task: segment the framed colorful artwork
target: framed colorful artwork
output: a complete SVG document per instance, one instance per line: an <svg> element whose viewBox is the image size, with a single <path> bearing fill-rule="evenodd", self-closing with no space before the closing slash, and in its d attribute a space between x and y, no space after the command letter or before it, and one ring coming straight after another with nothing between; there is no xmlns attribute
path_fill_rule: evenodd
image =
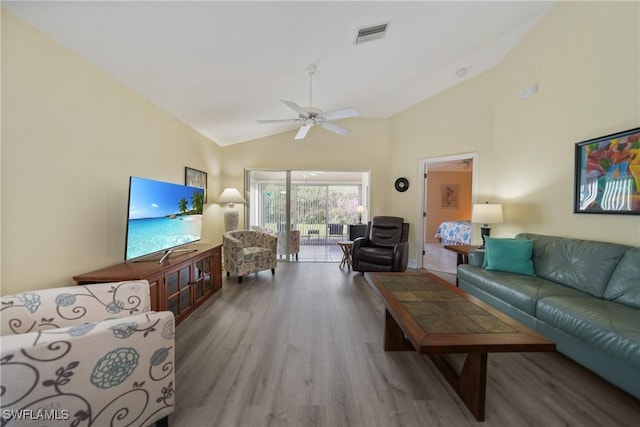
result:
<svg viewBox="0 0 640 427"><path fill-rule="evenodd" d="M613 214L640 214L640 127L576 143L575 148L574 207L574 213Z"/></svg>

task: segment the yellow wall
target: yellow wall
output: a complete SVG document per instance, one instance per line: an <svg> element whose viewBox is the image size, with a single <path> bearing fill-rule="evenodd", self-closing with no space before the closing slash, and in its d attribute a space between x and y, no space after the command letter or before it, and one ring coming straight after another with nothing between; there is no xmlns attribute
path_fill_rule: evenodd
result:
<svg viewBox="0 0 640 427"><path fill-rule="evenodd" d="M423 102L391 118L389 122L391 177L407 176L415 182L421 178L417 160L469 152L478 152L478 182L475 191L476 201L504 202L504 224L493 226L492 235L511 236L521 231L640 245L640 216L572 214L573 191L574 147L576 142L605 134L640 126L640 4L628 2L561 2L552 9L494 69ZM420 221L418 185L414 186L405 193L395 193L390 199L391 212L416 224ZM540 92L525 100L518 99L521 90L537 82ZM417 233L412 233L412 262L418 257ZM480 243L477 226L474 230L474 243Z"/></svg>
<svg viewBox="0 0 640 427"><path fill-rule="evenodd" d="M2 14L2 263L2 294L70 284L73 275L121 262L124 257L128 179L132 175L184 184L184 166L209 172L209 192L216 195L220 193L220 147L149 103L3 9ZM222 226L217 204L205 207L204 241L220 242Z"/></svg>
<svg viewBox="0 0 640 427"><path fill-rule="evenodd" d="M394 189L388 175L387 119L352 119L340 121L340 125L352 131L350 137L344 137L319 128L312 128L304 140L294 140L295 131L285 133L244 143L223 147L223 167L225 178L225 185L242 189L244 184L243 177L244 169L280 169L354 171L369 171L371 175L371 188L376 190L371 193L370 210L366 216L385 215L388 211L388 193ZM242 208L236 204L242 218Z"/></svg>
<svg viewBox="0 0 640 427"><path fill-rule="evenodd" d="M421 197L418 184L424 173L420 168L419 160L473 152L478 152L478 161L473 163L478 172L478 187L475 194L483 199L491 200L490 196L493 192L493 170L491 161L493 150L493 102L494 82L493 73L490 71L410 108L391 118L389 122L390 146L390 164L392 177L407 176L411 184L409 190L403 193L394 193L391 198L391 214L403 217L412 224L410 236L410 265L416 265L421 252L418 225L422 219L419 204Z"/></svg>
<svg viewBox="0 0 640 427"><path fill-rule="evenodd" d="M640 245L640 216L573 214L574 150L576 142L640 126L640 3L633 2L562 2L549 13L502 62L496 70L495 113L495 200L504 202L505 223L499 227L500 232L512 234L523 231ZM536 81L539 85L539 93L521 102L517 94Z"/></svg>
<svg viewBox="0 0 640 427"><path fill-rule="evenodd" d="M553 8L495 68L416 105L380 123L380 129L370 127L369 120L350 120L343 123L355 131L347 138L336 137L321 131L313 133L310 142L294 142L292 133L257 140L250 143L223 148L224 176L231 175L234 186L242 187L242 168L319 168L372 170L372 216L382 214L402 216L412 224L410 240L410 264L416 265L420 253L418 227L421 216L419 182L422 178L420 160L465 153L478 153L475 201L504 202L505 223L492 226L494 236L511 236L522 231L640 245L640 216L578 215L572 213L574 144L578 141L640 125L640 12L638 3L582 2L561 2ZM410 189L400 194L392 189L396 177L408 177ZM537 82L540 92L525 100L519 100L520 91ZM474 243L480 243L479 226L474 228ZM333 155L336 151L346 153L343 157Z"/></svg>

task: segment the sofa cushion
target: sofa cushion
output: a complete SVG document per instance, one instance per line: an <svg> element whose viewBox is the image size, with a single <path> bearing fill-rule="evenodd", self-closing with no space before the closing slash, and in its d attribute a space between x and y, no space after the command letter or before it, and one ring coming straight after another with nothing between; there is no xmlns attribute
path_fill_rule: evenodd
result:
<svg viewBox="0 0 640 427"><path fill-rule="evenodd" d="M460 281L471 283L475 287L512 305L518 309L532 316L536 316L536 309L538 300L544 297L555 295L578 296L586 296L583 292L540 278L513 273L487 270L467 264L458 266L457 276Z"/></svg>
<svg viewBox="0 0 640 427"><path fill-rule="evenodd" d="M522 238L534 241L533 260L535 271L537 276L586 292L596 297L601 298L609 280L617 264L627 250L632 247L618 244L539 235L526 233L517 234L516 238Z"/></svg>
<svg viewBox="0 0 640 427"><path fill-rule="evenodd" d="M604 292L604 298L613 301L633 307L640 308L640 248L632 248L626 252L614 271L612 276Z"/></svg>
<svg viewBox="0 0 640 427"><path fill-rule="evenodd" d="M567 334L596 347L618 358L640 367L640 315L640 310L610 301L589 297L561 296L545 297L538 302L537 313L538 320Z"/></svg>
<svg viewBox="0 0 640 427"><path fill-rule="evenodd" d="M532 259L533 242L525 239L497 238L485 237L485 254L483 264L483 268L490 270L510 272L531 276L535 276Z"/></svg>

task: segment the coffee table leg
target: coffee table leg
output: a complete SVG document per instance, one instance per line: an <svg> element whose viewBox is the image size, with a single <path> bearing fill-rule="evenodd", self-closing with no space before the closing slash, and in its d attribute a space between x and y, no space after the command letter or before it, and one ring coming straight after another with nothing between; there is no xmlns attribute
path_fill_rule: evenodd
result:
<svg viewBox="0 0 640 427"><path fill-rule="evenodd" d="M487 368L487 353L468 353L463 366L462 371L458 374L444 358L438 354L429 354L430 358L478 421L484 421L485 415L486 380Z"/></svg>
<svg viewBox="0 0 640 427"><path fill-rule="evenodd" d="M460 389L459 394L462 399L478 421L483 421L485 416L486 379L487 369L487 353L469 353L465 361L460 377Z"/></svg>
<svg viewBox="0 0 640 427"><path fill-rule="evenodd" d="M415 349L409 340L405 337L404 333L388 310L385 310L385 321L384 344L384 351L415 351Z"/></svg>

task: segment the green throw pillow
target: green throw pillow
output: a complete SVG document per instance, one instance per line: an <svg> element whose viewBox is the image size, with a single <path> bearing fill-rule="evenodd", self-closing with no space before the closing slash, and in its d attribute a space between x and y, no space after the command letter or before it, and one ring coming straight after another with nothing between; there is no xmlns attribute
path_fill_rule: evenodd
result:
<svg viewBox="0 0 640 427"><path fill-rule="evenodd" d="M526 275L535 276L535 273L532 260L533 246L533 241L525 239L507 238L497 238L485 237L485 253L482 268L489 270L511 272Z"/></svg>

